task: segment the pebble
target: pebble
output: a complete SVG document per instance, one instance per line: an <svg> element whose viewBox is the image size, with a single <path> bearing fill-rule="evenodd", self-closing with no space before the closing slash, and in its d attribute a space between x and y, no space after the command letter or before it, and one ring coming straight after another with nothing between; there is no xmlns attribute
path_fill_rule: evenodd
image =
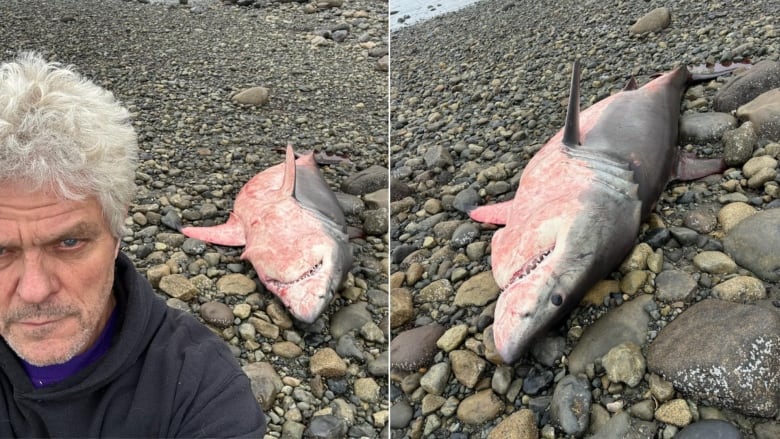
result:
<svg viewBox="0 0 780 439"><path fill-rule="evenodd" d="M702 420L691 424L682 429L675 437L677 439L741 439L744 437L739 430L727 421L719 420Z"/></svg>
<svg viewBox="0 0 780 439"><path fill-rule="evenodd" d="M487 366L487 362L473 352L466 350L453 350L449 355L452 371L459 382L464 386L468 388L474 388Z"/></svg>
<svg viewBox="0 0 780 439"><path fill-rule="evenodd" d="M687 403L684 399L676 399L663 403L655 412L655 417L658 421L673 425L680 427L684 427L690 423L692 419L692 415Z"/></svg>
<svg viewBox="0 0 780 439"><path fill-rule="evenodd" d="M447 363L437 363L430 367L430 368L420 379L420 387L429 394L440 395L444 392L450 372L450 365Z"/></svg>
<svg viewBox="0 0 780 439"><path fill-rule="evenodd" d="M614 383L624 383L630 387L636 387L644 376L645 368L645 360L640 348L637 344L630 342L626 342L612 348L602 359L602 364L610 381Z"/></svg>
<svg viewBox="0 0 780 439"><path fill-rule="evenodd" d="M169 296L186 302L192 300L198 292L197 288L182 274L171 274L161 278L159 284L159 288Z"/></svg>
<svg viewBox="0 0 780 439"><path fill-rule="evenodd" d="M535 421L533 411L526 409L521 409L514 412L501 421L498 425L489 432L488 439L538 439L539 435L539 431Z"/></svg>
<svg viewBox="0 0 780 439"><path fill-rule="evenodd" d="M655 280L656 290L656 297L663 302L674 302L682 300L686 300L693 294L697 287L696 281L687 273L677 270L666 270L658 274Z"/></svg>
<svg viewBox="0 0 780 439"><path fill-rule="evenodd" d="M438 340L447 329L439 324L433 324L411 329L398 334L391 340L391 365L392 367L410 371L427 366L432 362L437 350L436 344Z"/></svg>
<svg viewBox="0 0 780 439"><path fill-rule="evenodd" d="M310 359L310 367L312 374L322 376L327 378L340 377L344 376L347 371L347 365L332 348L325 348L316 352Z"/></svg>
<svg viewBox="0 0 780 439"><path fill-rule="evenodd" d="M504 402L489 389L475 393L465 398L458 407L457 412L458 419L467 424L481 424L494 419L504 410Z"/></svg>
<svg viewBox="0 0 780 439"><path fill-rule="evenodd" d="M567 375L556 385L550 405L550 412L551 418L567 435L580 436L587 430L589 423L589 417L592 398L588 381L584 376L578 377L571 375Z"/></svg>
<svg viewBox="0 0 780 439"><path fill-rule="evenodd" d="M760 212L743 220L726 235L723 241L726 252L741 266L750 270L763 280L772 282L780 280L780 273L777 269L780 265L780 253L775 250L780 247L780 234L774 233L767 233L767 231L777 230L780 226L780 209L772 209Z"/></svg>
<svg viewBox="0 0 780 439"><path fill-rule="evenodd" d="M470 306L482 306L496 299L500 293L500 289L494 279L491 271L486 271L473 276L461 284L456 293L453 303L457 306L465 307Z"/></svg>
<svg viewBox="0 0 780 439"><path fill-rule="evenodd" d="M766 298L766 288L763 283L759 279L749 276L738 276L729 279L717 285L712 289L714 296L720 299L736 302L752 302Z"/></svg>
<svg viewBox="0 0 780 439"><path fill-rule="evenodd" d="M233 311L226 305L224 303L212 301L201 305L200 310L200 314L205 322L222 329L232 325L233 321Z"/></svg>

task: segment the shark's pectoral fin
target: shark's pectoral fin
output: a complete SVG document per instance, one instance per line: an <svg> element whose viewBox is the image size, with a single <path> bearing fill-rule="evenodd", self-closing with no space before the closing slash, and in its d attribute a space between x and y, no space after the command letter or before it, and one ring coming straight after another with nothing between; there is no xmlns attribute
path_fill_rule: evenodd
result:
<svg viewBox="0 0 780 439"><path fill-rule="evenodd" d="M680 156L673 178L679 180L693 180L722 172L726 167L724 160L722 158L712 159L706 159L698 158L692 153L683 153Z"/></svg>
<svg viewBox="0 0 780 439"><path fill-rule="evenodd" d="M504 202L482 206L476 208L468 212L471 219L478 222L500 225L506 225L512 201L506 201Z"/></svg>
<svg viewBox="0 0 780 439"><path fill-rule="evenodd" d="M215 244L230 246L244 246L246 243L245 232L239 219L232 212L228 221L224 224L211 227L185 227L180 231L186 236Z"/></svg>

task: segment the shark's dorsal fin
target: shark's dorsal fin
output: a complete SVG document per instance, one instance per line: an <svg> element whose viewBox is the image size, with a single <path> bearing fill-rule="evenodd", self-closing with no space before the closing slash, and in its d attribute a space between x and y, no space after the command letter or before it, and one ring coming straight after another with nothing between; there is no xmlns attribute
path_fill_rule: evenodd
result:
<svg viewBox="0 0 780 439"><path fill-rule="evenodd" d="M570 92L570 96L568 104L566 119L563 134L563 144L570 147L574 147L581 144L579 125L579 118L580 110L579 106L580 96L579 90L580 74L580 67L578 59L573 65Z"/></svg>
<svg viewBox="0 0 780 439"><path fill-rule="evenodd" d="M288 144L286 149L286 153L284 169L284 175L281 187L279 189L281 193L290 196L294 196L295 192L296 160L292 145Z"/></svg>
<svg viewBox="0 0 780 439"><path fill-rule="evenodd" d="M635 90L639 87L638 86L634 77L635 76L631 76L629 80L627 82L623 89L623 91L628 91Z"/></svg>

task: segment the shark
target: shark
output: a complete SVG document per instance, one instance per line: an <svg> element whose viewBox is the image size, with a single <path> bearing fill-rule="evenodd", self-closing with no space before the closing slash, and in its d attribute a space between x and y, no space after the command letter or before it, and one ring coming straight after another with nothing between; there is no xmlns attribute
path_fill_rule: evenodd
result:
<svg viewBox="0 0 780 439"><path fill-rule="evenodd" d="M574 62L565 126L534 155L522 172L515 197L509 201L473 208L468 215L475 221L505 226L494 233L491 243L491 267L494 278L501 290L496 306L492 331L497 352L506 363L513 363L529 349L533 342L566 317L593 285L610 274L632 250L643 219L651 212L667 183L674 179L694 179L722 171L725 166L722 159L700 159L680 151L677 145L681 99L690 77L687 67L681 67L657 77L640 88L632 77L623 90L604 99L581 111L579 85L581 71L579 62Z"/></svg>
<svg viewBox="0 0 780 439"><path fill-rule="evenodd" d="M186 236L214 244L245 247L241 258L250 262L264 286L281 300L295 318L306 323L313 323L328 306L352 265L352 258L345 218L336 198L318 168L313 153L305 154L296 159L292 145L287 145L284 162L258 173L243 186L236 197L233 210L225 224L209 227L182 227L181 232Z"/></svg>

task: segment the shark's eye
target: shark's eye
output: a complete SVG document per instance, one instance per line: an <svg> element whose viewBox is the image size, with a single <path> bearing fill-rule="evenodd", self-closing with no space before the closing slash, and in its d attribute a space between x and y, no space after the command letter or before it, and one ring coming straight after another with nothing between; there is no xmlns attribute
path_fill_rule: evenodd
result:
<svg viewBox="0 0 780 439"><path fill-rule="evenodd" d="M552 304L556 306L560 306L561 305L563 300L561 295L556 293L551 296L551 300Z"/></svg>

